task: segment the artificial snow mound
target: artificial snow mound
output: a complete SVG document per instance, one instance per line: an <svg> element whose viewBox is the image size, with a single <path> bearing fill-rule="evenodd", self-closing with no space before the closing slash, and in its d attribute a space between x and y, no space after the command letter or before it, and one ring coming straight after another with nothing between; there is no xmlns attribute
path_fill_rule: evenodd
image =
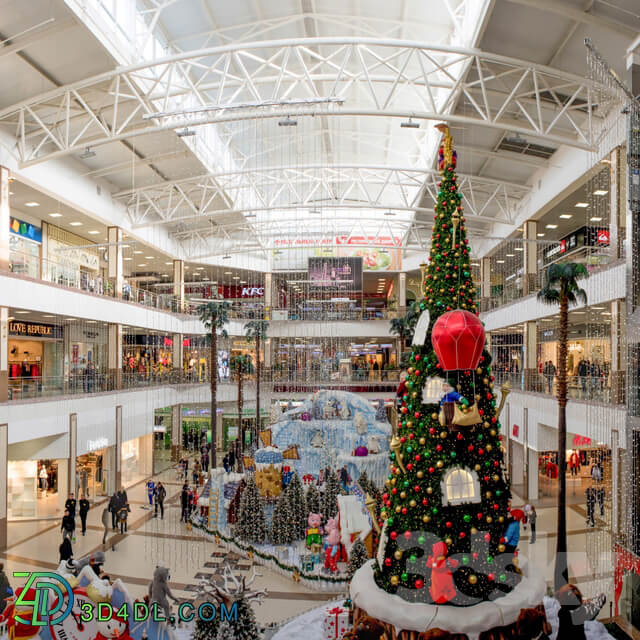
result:
<svg viewBox="0 0 640 640"><path fill-rule="evenodd" d="M452 634L467 634L470 640L476 640L483 631L511 624L517 620L521 610L535 607L541 604L546 592L546 583L541 577L524 575L519 583L511 592L493 601L484 601L472 606L463 608L452 606L407 602L398 595L385 592L375 582L372 560L355 573L350 586L351 599L354 606L364 610L370 615L395 627L398 634L401 630L422 632L435 628L445 630ZM519 555L524 574L526 566L523 557Z"/></svg>

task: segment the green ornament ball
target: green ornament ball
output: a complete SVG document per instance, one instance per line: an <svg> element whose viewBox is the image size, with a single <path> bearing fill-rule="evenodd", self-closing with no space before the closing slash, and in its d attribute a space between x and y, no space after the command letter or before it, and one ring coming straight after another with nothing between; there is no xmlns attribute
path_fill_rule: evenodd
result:
<svg viewBox="0 0 640 640"><path fill-rule="evenodd" d="M413 564L415 564L417 559L415 555L411 555L409 558L409 562Z"/></svg>
<svg viewBox="0 0 640 640"><path fill-rule="evenodd" d="M403 483L403 485L405 488L409 486L409 481L407 480L406 479Z"/></svg>
<svg viewBox="0 0 640 640"><path fill-rule="evenodd" d="M394 522L394 518L392 516L387 519L387 522L389 526L393 526Z"/></svg>
<svg viewBox="0 0 640 640"><path fill-rule="evenodd" d="M487 562L488 564L492 564L493 562L493 558L492 556L488 556L487 558Z"/></svg>
<svg viewBox="0 0 640 640"><path fill-rule="evenodd" d="M502 493L502 491L498 489L498 490L495 491L497 497L500 497Z"/></svg>
<svg viewBox="0 0 640 640"><path fill-rule="evenodd" d="M404 572L401 575L401 579L404 583L405 582L408 580L408 573Z"/></svg>
<svg viewBox="0 0 640 640"><path fill-rule="evenodd" d="M437 507L433 507L432 509L432 513L433 515L437 515L438 513L438 509Z"/></svg>
<svg viewBox="0 0 640 640"><path fill-rule="evenodd" d="M499 575L499 578L500 582L505 582L506 578L506 575L503 573Z"/></svg>
<svg viewBox="0 0 640 640"><path fill-rule="evenodd" d="M456 453L455 451L451 451L450 456L452 457L450 458L455 458L457 454Z"/></svg>
<svg viewBox="0 0 640 640"><path fill-rule="evenodd" d="M469 514L465 514L463 517L463 519L465 523L469 523L471 520L471 516Z"/></svg>
<svg viewBox="0 0 640 640"><path fill-rule="evenodd" d="M418 543L421 545L424 544L425 540L425 537L422 535L420 535L418 539Z"/></svg>
<svg viewBox="0 0 640 640"><path fill-rule="evenodd" d="M463 556L462 558L462 562L464 565L468 565L469 561L469 557L467 556Z"/></svg>

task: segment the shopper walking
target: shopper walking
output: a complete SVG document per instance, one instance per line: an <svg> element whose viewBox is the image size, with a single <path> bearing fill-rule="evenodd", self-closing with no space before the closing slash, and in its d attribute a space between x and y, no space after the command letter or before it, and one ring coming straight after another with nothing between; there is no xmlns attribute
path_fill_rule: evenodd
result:
<svg viewBox="0 0 640 640"><path fill-rule="evenodd" d="M155 512L154 517L157 517L158 511L158 506L160 509L161 519L165 518L164 517L164 501L166 497L166 490L160 481L156 484L155 495Z"/></svg>
<svg viewBox="0 0 640 640"><path fill-rule="evenodd" d="M202 470L205 474L208 473L209 465L209 456L208 451L206 447L203 447L204 451L201 455L201 464Z"/></svg>
<svg viewBox="0 0 640 640"><path fill-rule="evenodd" d="M530 544L534 544L536 541L536 529L537 513L534 505L531 505L531 509L528 515L528 520L531 527L531 531Z"/></svg>
<svg viewBox="0 0 640 640"><path fill-rule="evenodd" d="M225 454L225 455L223 458L223 466L225 470L226 473L229 473L230 469L229 460L229 454Z"/></svg>
<svg viewBox="0 0 640 640"><path fill-rule="evenodd" d="M181 497L181 517L180 521L186 523L188 520L189 493L189 488L185 483L182 488Z"/></svg>
<svg viewBox="0 0 640 640"><path fill-rule="evenodd" d="M604 487L600 486L596 491L596 495L598 504L600 509L600 516L604 518L604 500L605 494Z"/></svg>
<svg viewBox="0 0 640 640"><path fill-rule="evenodd" d="M108 511L111 513L112 529L117 531L117 522L118 500L118 496L117 492L114 492L109 501L108 507Z"/></svg>
<svg viewBox="0 0 640 640"><path fill-rule="evenodd" d="M513 554L515 551L518 545L520 537L520 523L509 513L508 520L508 524L505 533L505 547L506 553Z"/></svg>
<svg viewBox="0 0 640 640"><path fill-rule="evenodd" d="M582 398L586 397L587 382L588 366L587 362L583 359L578 362L578 374L580 382L582 394Z"/></svg>
<svg viewBox="0 0 640 640"><path fill-rule="evenodd" d="M130 510L128 503L126 503L120 507L118 513L118 517L120 525L120 533L123 534L128 532L128 526L127 524L128 514Z"/></svg>
<svg viewBox="0 0 640 640"><path fill-rule="evenodd" d="M110 513L110 507L104 507L101 518L104 529L103 540L102 542L103 546L106 545L106 541L108 536L109 529Z"/></svg>
<svg viewBox="0 0 640 640"><path fill-rule="evenodd" d="M62 537L63 541L68 538L72 538L74 534L75 526L75 520L70 514L68 509L65 510L61 525L61 529Z"/></svg>
<svg viewBox="0 0 640 640"><path fill-rule="evenodd" d="M73 555L73 552L71 542L68 537L64 537L62 542L59 547L59 562L65 562L71 559Z"/></svg>
<svg viewBox="0 0 640 640"><path fill-rule="evenodd" d="M90 504L85 495L83 494L79 502L79 513L81 521L82 535L85 536L86 534L86 526L88 513L90 509Z"/></svg>
<svg viewBox="0 0 640 640"><path fill-rule="evenodd" d="M199 482L201 469L201 465L199 461L197 459L194 463L192 472L193 484L198 487Z"/></svg>
<svg viewBox="0 0 640 640"><path fill-rule="evenodd" d="M77 502L75 498L73 493L70 493L68 498L65 503L65 508L69 513L70 516L75 519L76 507Z"/></svg>
<svg viewBox="0 0 640 640"><path fill-rule="evenodd" d="M576 451L574 450L571 454L569 458L568 465L572 476L577 476L579 472L580 466L580 457Z"/></svg>
<svg viewBox="0 0 640 640"><path fill-rule="evenodd" d="M586 488L586 499L587 517L586 524L591 527L595 526L594 520L595 500L596 502L595 494L595 490L591 487Z"/></svg>

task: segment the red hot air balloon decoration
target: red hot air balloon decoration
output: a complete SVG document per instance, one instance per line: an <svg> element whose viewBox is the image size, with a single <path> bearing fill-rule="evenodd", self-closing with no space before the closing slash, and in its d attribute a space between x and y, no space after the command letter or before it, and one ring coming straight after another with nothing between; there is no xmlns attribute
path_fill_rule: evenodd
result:
<svg viewBox="0 0 640 640"><path fill-rule="evenodd" d="M483 326L478 317L470 312L458 309L441 315L434 324L431 337L433 347L442 369L446 371L459 370L472 370L476 368L480 360L485 342L485 334Z"/></svg>

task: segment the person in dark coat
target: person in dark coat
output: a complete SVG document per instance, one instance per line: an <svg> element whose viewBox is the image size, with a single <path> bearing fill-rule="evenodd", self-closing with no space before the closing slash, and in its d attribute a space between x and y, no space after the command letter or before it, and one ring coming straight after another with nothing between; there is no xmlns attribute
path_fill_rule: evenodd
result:
<svg viewBox="0 0 640 640"><path fill-rule="evenodd" d="M116 491L111 497L109 501L108 509L111 514L112 528L113 530L117 530L117 522L118 500L118 495Z"/></svg>
<svg viewBox="0 0 640 640"><path fill-rule="evenodd" d="M86 526L88 513L90 508L90 504L85 495L83 495L79 502L79 513L81 521L82 531L82 535L85 536L86 534Z"/></svg>
<svg viewBox="0 0 640 640"><path fill-rule="evenodd" d="M0 561L0 613L3 612L7 604L7 600L13 593L9 581L5 572L4 571L4 564Z"/></svg>
<svg viewBox="0 0 640 640"><path fill-rule="evenodd" d="M69 538L65 537L59 547L60 562L67 561L72 558L73 552L71 542Z"/></svg>
<svg viewBox="0 0 640 640"><path fill-rule="evenodd" d="M584 629L584 622L595 619L606 602L606 597L604 593L585 601L580 591L575 585L567 584L557 592L556 597L560 604L558 633L557 640L586 640Z"/></svg>
<svg viewBox="0 0 640 640"><path fill-rule="evenodd" d="M182 489L181 496L181 521L188 522L189 498L189 487L185 484Z"/></svg>
<svg viewBox="0 0 640 640"><path fill-rule="evenodd" d="M158 511L158 507L160 508L161 516L162 520L164 516L164 501L166 497L166 490L160 481L158 482L155 488L154 493L155 510L154 517L157 517Z"/></svg>
<svg viewBox="0 0 640 640"><path fill-rule="evenodd" d="M233 448L232 447L229 451L229 465L231 470L233 471L235 467L235 453Z"/></svg>
<svg viewBox="0 0 640 640"><path fill-rule="evenodd" d="M594 516L596 497L594 488L588 487L586 490L587 523L588 526L594 527Z"/></svg>
<svg viewBox="0 0 640 640"><path fill-rule="evenodd" d="M76 507L77 502L75 498L73 493L70 493L68 498L65 503L65 508L69 513L70 516L75 519Z"/></svg>
<svg viewBox="0 0 640 640"><path fill-rule="evenodd" d="M208 473L209 463L209 454L205 447L203 447L204 451L201 455L201 465L203 473L207 474Z"/></svg>
<svg viewBox="0 0 640 640"><path fill-rule="evenodd" d="M65 510L61 525L61 529L63 540L67 538L72 538L74 533L75 527L75 520L71 515L68 510Z"/></svg>

